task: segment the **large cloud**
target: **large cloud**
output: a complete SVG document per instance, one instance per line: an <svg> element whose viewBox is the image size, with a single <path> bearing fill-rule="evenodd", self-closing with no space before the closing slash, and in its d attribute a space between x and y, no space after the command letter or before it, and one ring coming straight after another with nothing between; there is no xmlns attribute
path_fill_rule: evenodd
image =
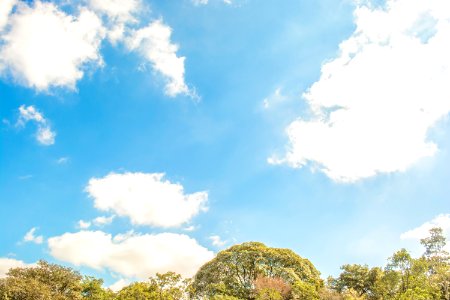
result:
<svg viewBox="0 0 450 300"><path fill-rule="evenodd" d="M81 9L77 17L71 16L58 9L54 4L36 1L32 7L22 2L16 6L16 12L10 16L9 22L10 28L1 38L0 45L0 72L4 74L10 74L15 80L24 85L39 90L46 90L51 87L66 87L74 89L77 81L81 79L87 66L97 66L102 64L102 59L99 52L100 44L104 36L104 30L100 19L93 13L85 9Z"/></svg>
<svg viewBox="0 0 450 300"><path fill-rule="evenodd" d="M188 221L201 211L206 209L206 204L208 197L207 192L198 192L191 194L185 194L183 187L179 184L170 182L163 179L164 174L130 173L118 174L112 173L102 178L94 178L90 180L86 190L93 199L96 208L105 211L112 211L118 215L129 217L134 224L164 227L170 227L179 226Z"/></svg>
<svg viewBox="0 0 450 300"><path fill-rule="evenodd" d="M127 277L135 277L143 280L158 272L163 273L169 271L173 271L188 277L193 276L200 266L213 257L213 253L200 245L193 239L185 235L169 233L136 235L130 234L112 236L101 231L82 231L74 233L66 233L60 236L50 238L48 242L51 255L60 260L79 266L81 265L97 269L105 268Z"/></svg>
<svg viewBox="0 0 450 300"><path fill-rule="evenodd" d="M149 61L154 69L159 72L165 77L167 82L165 88L166 94L170 96L175 96L179 94L191 94L191 92L185 83L184 76L185 71L184 64L185 57L177 57L178 45L171 43L171 28L163 23L161 20L157 20L150 23L148 26L135 31L131 35L127 40L127 45L130 50L138 51L145 59Z"/></svg>
<svg viewBox="0 0 450 300"><path fill-rule="evenodd" d="M339 56L323 65L320 79L312 85L304 95L312 110L314 117L310 119L297 119L286 129L291 143L285 158L269 160L275 163L287 163L295 168L311 164L335 180L350 182L383 173L403 171L424 157L432 156L438 147L427 139L427 132L450 111L450 37L450 3L446 0L423 1L419 0L387 0L385 8L361 6L355 10L356 29L352 36L341 43Z"/></svg>

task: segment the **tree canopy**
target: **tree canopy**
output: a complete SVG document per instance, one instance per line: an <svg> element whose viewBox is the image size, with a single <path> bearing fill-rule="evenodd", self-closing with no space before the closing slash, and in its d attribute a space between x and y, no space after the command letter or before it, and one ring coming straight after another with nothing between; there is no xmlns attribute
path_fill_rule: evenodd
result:
<svg viewBox="0 0 450 300"><path fill-rule="evenodd" d="M322 285L319 272L308 259L302 258L289 249L273 248L268 247L261 243L255 242L250 242L233 246L218 253L216 257L204 265L200 269L194 277L193 288L197 297L204 297L208 298L218 294L226 296L231 296L243 299L253 299L257 297L255 286L255 282L260 278L272 278L283 282L291 288L293 292L308 294L307 299L313 299ZM276 288L266 288L273 291Z"/></svg>

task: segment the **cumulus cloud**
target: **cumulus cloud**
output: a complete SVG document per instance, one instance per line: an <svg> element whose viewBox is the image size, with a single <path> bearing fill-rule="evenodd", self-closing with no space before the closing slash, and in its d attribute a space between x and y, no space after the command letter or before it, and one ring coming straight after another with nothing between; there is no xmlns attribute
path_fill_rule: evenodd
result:
<svg viewBox="0 0 450 300"><path fill-rule="evenodd" d="M25 106L23 105L19 107L19 117L16 126L23 127L29 122L33 122L37 124L36 138L39 143L43 145L50 145L54 144L55 140L56 133L52 129L47 120L42 113L37 110L34 106Z"/></svg>
<svg viewBox="0 0 450 300"><path fill-rule="evenodd" d="M150 23L148 26L132 32L126 43L128 47L131 51L136 51L151 63L152 67L166 78L166 82L165 91L167 95L173 97L181 94L192 95L192 94L185 82L184 76L185 70L184 63L185 57L177 57L178 45L171 43L171 37L172 29L160 20L157 20Z"/></svg>
<svg viewBox="0 0 450 300"><path fill-rule="evenodd" d="M16 3L16 0L2 0L0 3L0 33L2 32L8 21L9 16L12 10Z"/></svg>
<svg viewBox="0 0 450 300"><path fill-rule="evenodd" d="M309 119L301 118L288 125L287 132L290 142L286 155L282 158L272 157L270 163L286 163L293 167L299 168L308 165L321 171L336 181L351 182L383 173L404 171L422 158L432 156L437 150L437 145L427 139L427 131L450 112L450 43L448 37L450 33L450 3L445 0L428 1L414 0L387 0L385 7L358 6L354 12L356 29L352 36L340 44L340 55L322 66L320 79L311 86L303 96L310 105L313 117Z"/></svg>
<svg viewBox="0 0 450 300"><path fill-rule="evenodd" d="M43 237L42 235L36 236L35 234L35 230L36 232L37 228L33 227L26 233L23 239L26 242L30 242L38 244L42 244L43 242Z"/></svg>
<svg viewBox="0 0 450 300"><path fill-rule="evenodd" d="M429 230L435 227L439 227L443 229L447 236L450 228L450 214L440 214L430 221L426 222L418 227L401 234L400 238L403 240L409 239L418 240L425 238L429 236Z"/></svg>
<svg viewBox="0 0 450 300"><path fill-rule="evenodd" d="M78 266L85 266L100 270L105 269L118 273L126 277L135 277L141 279L146 279L158 272L174 271L188 277L193 276L200 266L213 257L213 253L200 245L193 239L185 235L169 233L136 235L130 234L112 236L101 231L81 231L74 233L68 233L48 239L49 246L51 255L59 260L71 263Z"/></svg>
<svg viewBox="0 0 450 300"><path fill-rule="evenodd" d="M86 190L94 201L94 206L98 209L104 211L112 211L119 216L129 217L133 224L157 226L162 227L174 227L179 226L188 221L200 212L206 210L206 203L209 195L204 191L191 194L185 194L182 185L164 180L164 174L156 173L128 173L120 174L112 173L102 178L92 178L89 182Z"/></svg>
<svg viewBox="0 0 450 300"><path fill-rule="evenodd" d="M5 277L9 270L9 269L13 268L24 267L28 266L27 264L20 260L13 259L9 258L0 258L0 278L1 278Z"/></svg>
<svg viewBox="0 0 450 300"><path fill-rule="evenodd" d="M74 89L77 81L83 77L85 69L89 66L101 66L103 62L99 52L101 42L104 37L104 30L100 19L92 11L82 8L77 17L68 15L51 3L36 1L31 7L22 2L16 6L16 11L9 18L9 30L2 35L0 43L0 73L4 75L9 74L18 82L28 87L34 88L39 91L47 90L51 87L63 87ZM47 132L43 132L44 137Z"/></svg>

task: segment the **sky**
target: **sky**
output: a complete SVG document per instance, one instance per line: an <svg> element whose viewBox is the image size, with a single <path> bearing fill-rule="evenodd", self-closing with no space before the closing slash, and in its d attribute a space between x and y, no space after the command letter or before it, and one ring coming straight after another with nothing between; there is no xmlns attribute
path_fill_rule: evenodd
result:
<svg viewBox="0 0 450 300"><path fill-rule="evenodd" d="M420 242L432 227L440 226L450 238L450 182L450 84L450 3L446 0L361 0L271 1L241 0L73 0L37 1L1 0L0 13L0 277L11 267L32 265L40 259L68 266L85 274L104 278L106 286L117 289L135 280L144 280L158 272L174 271L188 277L221 250L238 243L257 240L271 247L289 248L311 261L324 277L338 274L341 264L358 263L381 267L395 251L406 246L415 256L422 253Z"/></svg>

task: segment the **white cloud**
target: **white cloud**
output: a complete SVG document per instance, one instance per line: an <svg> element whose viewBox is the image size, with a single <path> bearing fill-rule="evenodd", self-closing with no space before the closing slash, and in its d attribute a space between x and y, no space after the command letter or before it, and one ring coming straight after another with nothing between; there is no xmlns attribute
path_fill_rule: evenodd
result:
<svg viewBox="0 0 450 300"><path fill-rule="evenodd" d="M144 58L150 62L153 68L164 76L167 82L165 88L166 94L172 97L181 94L192 95L192 94L185 82L184 76L185 70L184 63L185 57L178 57L177 53L179 46L170 42L172 29L160 20L157 20L150 23L148 26L132 32L131 36L127 39L126 44L131 51L138 51Z"/></svg>
<svg viewBox="0 0 450 300"><path fill-rule="evenodd" d="M102 226L106 225L111 224L115 217L114 215L109 217L103 216L98 217L93 220L92 223L97 226Z"/></svg>
<svg viewBox="0 0 450 300"><path fill-rule="evenodd" d="M350 182L373 176L377 174L404 171L422 158L432 156L437 150L437 146L427 139L427 131L450 112L450 41L450 3L446 0L423 1L419 0L387 0L386 8L358 7L355 11L356 29L352 36L340 44L340 55L322 66L320 79L312 85L304 95L312 110L314 119L297 119L286 129L290 142L286 156L280 159L273 157L268 162L285 163L298 168L309 164L323 172L336 181Z"/></svg>
<svg viewBox="0 0 450 300"><path fill-rule="evenodd" d="M3 75L9 74L20 83L28 87L32 87L40 91L46 90L51 87L66 87L74 90L76 82L82 78L86 67L102 65L102 59L99 53L100 44L105 35L100 19L92 12L82 8L77 17L67 15L53 4L36 1L32 7L24 3L17 5L16 12L11 15L9 20L10 28L1 38L0 57L0 71Z"/></svg>
<svg viewBox="0 0 450 300"><path fill-rule="evenodd" d="M91 226L91 222L82 220L79 220L77 224L77 227L81 229L87 229Z"/></svg>
<svg viewBox="0 0 450 300"><path fill-rule="evenodd" d="M145 173L130 173L118 174L112 173L102 178L92 178L86 188L86 190L93 199L95 208L104 211L112 211L118 215L129 217L133 224L157 226L162 227L172 227L179 226L188 221L200 212L206 210L206 203L209 195L204 191L191 194L185 194L183 186L177 183L173 183L163 179L164 174L155 173L151 174Z"/></svg>
<svg viewBox="0 0 450 300"><path fill-rule="evenodd" d="M43 242L43 235L35 236L35 230L36 232L37 228L33 227L26 233L23 239L26 242L32 242L38 244L42 244Z"/></svg>
<svg viewBox="0 0 450 300"><path fill-rule="evenodd" d="M30 106L26 107L23 105L19 107L19 118L16 125L19 126L24 126L31 121L37 124L38 127L36 135L36 138L39 143L43 145L50 145L54 144L56 134L51 128L48 121L45 118L42 113L37 110L34 106Z"/></svg>
<svg viewBox="0 0 450 300"><path fill-rule="evenodd" d="M110 18L118 21L119 22L137 22L134 16L138 11L141 7L141 1L137 0L89 0L88 2L90 7L97 12L107 15Z"/></svg>
<svg viewBox="0 0 450 300"><path fill-rule="evenodd" d="M192 276L202 264L213 258L214 253L200 245L193 239L185 235L169 233L136 235L131 234L113 237L109 234L99 231L81 231L76 233L66 233L60 236L50 238L48 242L51 255L57 259L79 266L81 265L100 270L105 268L129 278L134 277L141 279L146 279L158 272L174 271L186 277Z"/></svg>
<svg viewBox="0 0 450 300"><path fill-rule="evenodd" d="M14 259L8 258L0 258L0 278L2 278L6 276L6 273L8 273L9 269L13 268L24 267L29 266L22 261Z"/></svg>
<svg viewBox="0 0 450 300"><path fill-rule="evenodd" d="M403 240L409 239L418 240L425 238L429 236L429 230L435 227L439 227L443 229L447 236L450 229L450 214L440 214L430 221L426 222L418 227L401 234L400 238Z"/></svg>
<svg viewBox="0 0 450 300"><path fill-rule="evenodd" d="M197 228L196 226L192 225L184 228L183 229L184 231L191 232L196 230Z"/></svg>
<svg viewBox="0 0 450 300"><path fill-rule="evenodd" d="M16 3L16 0L2 0L0 3L0 33L1 33L3 29L7 24L9 16L12 10Z"/></svg>
<svg viewBox="0 0 450 300"><path fill-rule="evenodd" d="M44 145L50 145L54 144L56 134L48 127L40 127L38 130L36 137L39 142L40 143Z"/></svg>
<svg viewBox="0 0 450 300"><path fill-rule="evenodd" d="M88 0L89 7L99 14L107 17L106 23L108 28L108 32L107 32L109 40L114 44L119 41L123 39L125 34L126 26L128 24L138 22L135 16L142 8L142 4L140 0Z"/></svg>
<svg viewBox="0 0 450 300"><path fill-rule="evenodd" d="M221 247L225 245L227 242L228 241L223 241L220 236L216 235L213 235L208 238L212 241L212 245L217 247Z"/></svg>

